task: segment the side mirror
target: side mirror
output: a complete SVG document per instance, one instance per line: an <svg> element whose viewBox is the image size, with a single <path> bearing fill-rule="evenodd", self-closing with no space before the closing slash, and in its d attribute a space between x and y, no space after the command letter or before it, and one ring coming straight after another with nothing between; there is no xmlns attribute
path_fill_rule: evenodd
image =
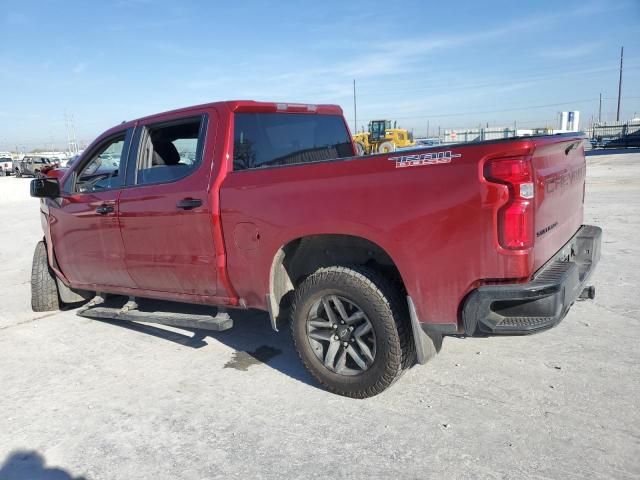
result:
<svg viewBox="0 0 640 480"><path fill-rule="evenodd" d="M60 196L60 188L58 180L53 178L38 178L31 181L30 188L30 193L32 197L43 198L56 198Z"/></svg>

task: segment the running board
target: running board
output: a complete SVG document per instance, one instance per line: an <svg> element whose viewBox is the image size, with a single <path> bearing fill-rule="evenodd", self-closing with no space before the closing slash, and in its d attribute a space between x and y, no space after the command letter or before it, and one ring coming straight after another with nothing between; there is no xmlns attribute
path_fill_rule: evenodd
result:
<svg viewBox="0 0 640 480"><path fill-rule="evenodd" d="M108 299L103 303L81 309L76 313L80 316L88 318L133 322L153 323L181 328L200 329L219 331L230 330L233 326L233 321L227 312L218 310L215 315L210 314L211 307L145 300L139 299L135 309L125 307L130 305L129 301L123 307L122 296L119 303L113 298Z"/></svg>

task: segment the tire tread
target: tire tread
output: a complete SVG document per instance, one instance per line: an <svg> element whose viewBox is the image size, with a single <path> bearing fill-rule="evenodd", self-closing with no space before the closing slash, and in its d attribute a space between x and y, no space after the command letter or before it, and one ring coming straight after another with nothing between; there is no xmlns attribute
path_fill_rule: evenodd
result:
<svg viewBox="0 0 640 480"><path fill-rule="evenodd" d="M415 356L415 349L410 329L404 311L398 290L393 288L387 280L372 269L359 265L335 266L321 268L306 278L296 290L291 311L291 327L295 346L302 363L318 382L331 392L354 398L365 398L377 395L397 381L408 366L413 363ZM388 318L390 313L394 322L383 322L387 339L390 339L389 360L383 373L374 384L361 390L342 390L328 383L321 376L316 374L302 354L297 342L294 327L296 307L306 296L309 290L321 283L330 282L337 288L344 286L357 286L365 296L371 297L371 305L375 306L381 318Z"/></svg>
<svg viewBox="0 0 640 480"><path fill-rule="evenodd" d="M33 312L41 312L59 310L60 306L56 281L54 276L50 270L48 263L46 244L41 240L36 246L33 259L31 277L31 303Z"/></svg>

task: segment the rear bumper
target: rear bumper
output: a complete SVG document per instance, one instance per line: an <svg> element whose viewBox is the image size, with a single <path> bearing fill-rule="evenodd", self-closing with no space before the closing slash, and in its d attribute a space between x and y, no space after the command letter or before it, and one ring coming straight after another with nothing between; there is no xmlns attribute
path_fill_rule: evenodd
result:
<svg viewBox="0 0 640 480"><path fill-rule="evenodd" d="M492 285L482 286L471 292L463 303L462 318L466 335L519 335L533 333L553 327L562 320L575 300L579 298L599 260L602 230L597 226L583 225L567 244L535 274L533 280L524 284Z"/></svg>

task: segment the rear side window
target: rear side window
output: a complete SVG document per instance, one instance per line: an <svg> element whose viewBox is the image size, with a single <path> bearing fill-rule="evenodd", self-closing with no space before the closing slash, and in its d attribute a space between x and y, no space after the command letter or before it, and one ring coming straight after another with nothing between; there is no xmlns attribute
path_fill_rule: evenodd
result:
<svg viewBox="0 0 640 480"><path fill-rule="evenodd" d="M235 113L234 118L234 171L276 166L307 163L353 156L353 150L343 117L335 115L296 114L289 113Z"/></svg>

